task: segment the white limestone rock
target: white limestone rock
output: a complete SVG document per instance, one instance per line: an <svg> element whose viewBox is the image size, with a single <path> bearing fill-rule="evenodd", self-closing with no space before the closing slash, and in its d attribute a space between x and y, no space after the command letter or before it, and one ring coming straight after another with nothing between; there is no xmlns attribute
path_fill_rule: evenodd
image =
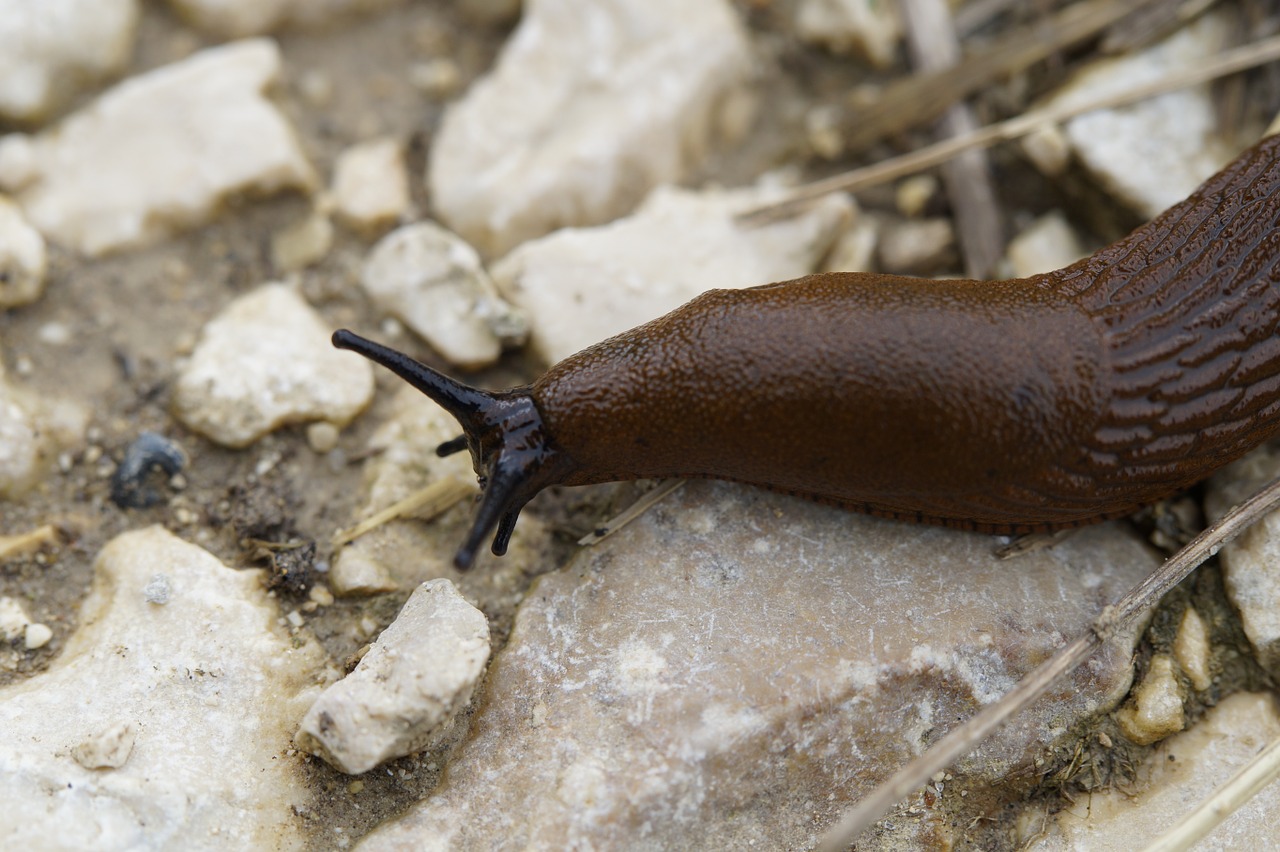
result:
<svg viewBox="0 0 1280 852"><path fill-rule="evenodd" d="M1115 717L1122 733L1130 740L1140 745L1148 745L1182 730L1185 726L1184 697L1175 672L1173 658L1167 654L1157 654L1151 660L1148 670L1142 680L1134 690L1131 704L1116 712Z"/></svg>
<svg viewBox="0 0 1280 852"><path fill-rule="evenodd" d="M1110 194L1148 219L1182 200L1226 162L1231 155L1217 135L1219 123L1209 84L1152 97L1130 106L1087 113L1070 120L1062 129L1077 159ZM1201 64L1218 53L1229 39L1232 25L1226 16L1207 14L1156 45L1134 55L1094 62L1079 73L1044 104L1052 107L1091 102L1105 96L1160 80L1172 72ZM1061 163L1042 137L1024 148L1032 158L1047 157L1041 167L1049 174L1055 173Z"/></svg>
<svg viewBox="0 0 1280 852"><path fill-rule="evenodd" d="M173 412L186 426L227 447L244 447L281 425L321 420L341 426L349 422L371 402L374 386L371 365L361 357L331 347L331 329L299 295L285 284L269 284L238 298L206 325L188 362L180 370L173 391Z"/></svg>
<svg viewBox="0 0 1280 852"><path fill-rule="evenodd" d="M656 185L679 182L703 159L717 134L721 108L741 92L751 65L748 41L727 0L652 0L643 4L622 0L528 0L519 24L490 74L475 84L460 102L450 108L432 145L428 176L433 201L444 222L487 255L499 255L525 241L562 227L598 224L629 212Z"/></svg>
<svg viewBox="0 0 1280 852"><path fill-rule="evenodd" d="M186 59L124 81L52 129L33 137L14 135L0 139L0 188L14 193L31 223L49 239L91 256L154 241L170 233L207 222L226 197L247 192L266 193L288 188L311 189L315 177L285 116L261 92L279 73L280 57L276 43L265 39L238 42L204 50Z"/></svg>
<svg viewBox="0 0 1280 852"><path fill-rule="evenodd" d="M1006 255L1010 277L1025 277L1057 270L1077 261L1086 254L1078 236L1061 211L1055 210L1038 218L1008 243Z"/></svg>
<svg viewBox="0 0 1280 852"><path fill-rule="evenodd" d="M262 589L258 571L230 570L208 553L155 526L117 536L103 548L95 565L94 585L82 608L78 629L46 672L0 690L0 783L0 847L7 849L302 849L305 838L293 808L308 803L312 793L297 763L287 757L291 733L316 692L310 686L325 657L315 642L279 628L277 607ZM168 578L172 591L164 605L149 602L144 589L159 571Z"/></svg>
<svg viewBox="0 0 1280 852"><path fill-rule="evenodd" d="M886 69L894 63L903 34L903 25L897 3L887 3L880 0L803 0L796 8L796 28L800 38L807 42L822 45L838 53L852 53L879 69Z"/></svg>
<svg viewBox="0 0 1280 852"><path fill-rule="evenodd" d="M355 145L339 154L333 175L331 193L336 214L348 224L360 230L372 231L393 223L407 213L410 201L407 169L402 145L397 139L383 138Z"/></svg>
<svg viewBox="0 0 1280 852"><path fill-rule="evenodd" d="M1275 676L1280 676L1280 510L1267 515L1222 548L1220 555L1226 594L1239 613L1244 632L1254 648L1258 662ZM1280 473L1280 449L1262 447L1222 470L1211 479L1206 497L1206 516L1211 522L1220 518L1235 505L1251 496Z"/></svg>
<svg viewBox="0 0 1280 852"><path fill-rule="evenodd" d="M1212 647L1207 625L1194 607L1188 605L1180 622L1173 646L1173 653L1180 669L1187 675L1193 688L1198 691L1207 690L1212 684Z"/></svg>
<svg viewBox="0 0 1280 852"><path fill-rule="evenodd" d="M43 293L47 269L47 260L44 240L37 231L28 224L20 209L8 199L0 196L0 310L28 304L38 300Z"/></svg>
<svg viewBox="0 0 1280 852"><path fill-rule="evenodd" d="M477 369L496 362L504 345L519 345L528 333L524 317L500 296L475 250L458 236L432 222L425 221L399 228L382 239L367 256L361 271L361 283L373 302L383 311L398 318L452 364L465 369Z"/></svg>
<svg viewBox="0 0 1280 852"><path fill-rule="evenodd" d="M32 623L20 601L14 598L6 596L0 598L0 641L12 642L24 636L25 629Z"/></svg>
<svg viewBox="0 0 1280 852"><path fill-rule="evenodd" d="M1147 848L1228 779L1270 742L1280 737L1280 718L1275 697L1266 694L1238 693L1223 700L1190 729L1162 742L1136 771L1132 781L1082 796L1051 818L1034 809L1019 820L1023 828L1020 847L1040 852L1086 852ZM1247 849L1269 849L1275 845L1276 814L1280 812L1280 785L1268 785L1194 846L1198 852L1224 852Z"/></svg>
<svg viewBox="0 0 1280 852"><path fill-rule="evenodd" d="M121 70L130 58L139 11L138 0L0 0L0 87L0 119L27 121L38 120L66 101L82 87Z"/></svg>
<svg viewBox="0 0 1280 852"><path fill-rule="evenodd" d="M177 12L196 26L221 36L240 37L259 35L296 26L323 26L354 14L371 12L401 4L405 0L168 0Z"/></svg>
<svg viewBox="0 0 1280 852"><path fill-rule="evenodd" d="M489 628L485 615L465 600L447 578L426 582L413 592L394 622L379 636L350 675L325 690L304 717L295 739L299 748L319 756L343 772L358 775L386 761L424 749L446 732L460 711L466 707L489 658Z"/></svg>
<svg viewBox="0 0 1280 852"><path fill-rule="evenodd" d="M942 218L918 219L895 219L887 220L881 231L877 246L879 267L889 273L913 275L929 275L937 272L955 256L956 246L956 237L954 225L950 219Z"/></svg>
<svg viewBox="0 0 1280 852"><path fill-rule="evenodd" d="M90 414L83 405L73 401L39 396L6 380L4 368L0 361L0 500L16 498L37 483L59 451L82 445Z"/></svg>
<svg viewBox="0 0 1280 852"><path fill-rule="evenodd" d="M1158 557L1117 524L1087 528L1063 543L1007 562L994 558L992 537L877 520L741 486L691 481L636 521L582 555L567 570L542 576L520 607L509 642L491 664L469 735L433 795L365 839L359 849L540 848L812 848L820 828L965 717L995 700L1063 643L1086 630L1098 611L1160 563ZM985 788L1030 764L1049 743L1062 742L1077 721L1110 708L1129 688L1132 634L1086 664L1071 679L950 771Z"/></svg>
<svg viewBox="0 0 1280 852"><path fill-rule="evenodd" d="M657 189L630 218L591 229L567 229L524 245L493 266L493 275L501 290L529 316L531 348L549 365L594 343L667 313L710 288L745 288L811 273L850 219L852 208L847 200L833 195L792 218L754 227L736 224L735 216L777 197L776 189L690 191L666 187Z"/></svg>

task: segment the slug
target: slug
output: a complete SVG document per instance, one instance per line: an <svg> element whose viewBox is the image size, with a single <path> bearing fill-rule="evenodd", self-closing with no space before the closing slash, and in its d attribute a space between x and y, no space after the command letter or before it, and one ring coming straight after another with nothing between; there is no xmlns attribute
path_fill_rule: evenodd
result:
<svg viewBox="0 0 1280 852"><path fill-rule="evenodd" d="M466 433L438 447L440 456L469 449L484 495L454 564L466 569L491 531L493 553L503 555L522 506L544 487L642 478L707 477L740 481L881 516L993 533L1015 534L1066 528L1118 517L1184 489L1261 443L1280 429L1280 136L1271 136L1247 151L1186 199L1118 242L1064 269L1023 279L996 281L935 280L869 273L825 273L748 289L708 291L671 313L567 357L532 384L496 393L469 387L390 349L341 329L332 340L390 369L447 409Z"/></svg>

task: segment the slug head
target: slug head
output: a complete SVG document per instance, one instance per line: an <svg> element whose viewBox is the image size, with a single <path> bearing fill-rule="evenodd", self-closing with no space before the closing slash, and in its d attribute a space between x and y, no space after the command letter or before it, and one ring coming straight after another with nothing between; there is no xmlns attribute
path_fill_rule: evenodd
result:
<svg viewBox="0 0 1280 852"><path fill-rule="evenodd" d="M465 385L399 352L343 329L335 332L331 340L336 348L352 350L387 368L435 401L459 422L465 434L440 445L436 453L442 457L468 449L483 493L470 530L453 563L460 570L469 569L483 540L493 532L492 553L504 555L521 508L544 487L563 480L568 458L555 448L532 395L525 389L491 392Z"/></svg>

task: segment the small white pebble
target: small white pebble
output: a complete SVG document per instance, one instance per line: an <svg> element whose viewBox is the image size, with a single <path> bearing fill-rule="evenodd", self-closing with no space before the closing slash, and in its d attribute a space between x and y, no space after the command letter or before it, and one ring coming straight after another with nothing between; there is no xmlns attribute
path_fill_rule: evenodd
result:
<svg viewBox="0 0 1280 852"><path fill-rule="evenodd" d="M25 631L24 641L26 649L31 650L39 649L49 643L53 635L52 630L46 625L42 623L31 623L26 626Z"/></svg>
<svg viewBox="0 0 1280 852"><path fill-rule="evenodd" d="M23 635L26 628L31 622L20 602L12 597L0 597L0 640L13 641Z"/></svg>
<svg viewBox="0 0 1280 852"><path fill-rule="evenodd" d="M319 108L327 106L332 100L334 89L332 79L326 72L316 69L312 69L302 73L298 81L298 90L302 97L307 101L310 106Z"/></svg>
<svg viewBox="0 0 1280 852"><path fill-rule="evenodd" d="M462 75L458 65L452 60L445 57L414 64L409 70L409 79L412 85L425 94L432 97L446 97L457 91L462 82Z"/></svg>
<svg viewBox="0 0 1280 852"><path fill-rule="evenodd" d="M335 599L331 591L323 584L317 583L312 588L309 594L310 600L321 606L328 606L333 604Z"/></svg>
<svg viewBox="0 0 1280 852"><path fill-rule="evenodd" d="M289 624L294 628L301 628L305 622L301 613L295 609L290 612L286 617Z"/></svg>
<svg viewBox="0 0 1280 852"><path fill-rule="evenodd" d="M316 454L322 454L332 451L337 445L339 437L339 430L333 423L319 421L309 425L306 429L306 438L309 446Z"/></svg>
<svg viewBox="0 0 1280 852"><path fill-rule="evenodd" d="M69 326L64 323L54 321L43 324L37 331L37 338L42 342L51 345L64 345L72 339L72 332Z"/></svg>
<svg viewBox="0 0 1280 852"><path fill-rule="evenodd" d="M928 174L922 174L906 178L898 185L895 195L895 202L899 212L910 218L918 218L924 213L930 200L939 193L939 182L935 176Z"/></svg>
<svg viewBox="0 0 1280 852"><path fill-rule="evenodd" d="M328 217L318 213L314 213L286 227L272 237L271 246L272 264L278 270L286 272L303 269L322 260L329 251L333 241L333 227Z"/></svg>
<svg viewBox="0 0 1280 852"><path fill-rule="evenodd" d="M167 603L171 594L171 585L168 576L162 573L155 573L142 591L148 603L163 605Z"/></svg>

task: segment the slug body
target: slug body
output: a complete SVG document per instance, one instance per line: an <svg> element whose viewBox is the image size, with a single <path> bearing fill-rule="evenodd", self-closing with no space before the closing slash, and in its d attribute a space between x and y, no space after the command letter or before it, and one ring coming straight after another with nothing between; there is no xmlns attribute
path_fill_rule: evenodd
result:
<svg viewBox="0 0 1280 852"><path fill-rule="evenodd" d="M1280 430L1280 135L1263 140L1180 203L1127 237L1066 269L1030 278L996 282L918 279L866 273L828 273L750 289L710 291L666 315L560 361L531 386L496 393L466 387L401 354L342 330L334 345L353 349L396 371L459 417L466 435L439 448L442 454L468 448L485 491L474 525L454 563L469 566L482 540L495 528L494 553L503 553L520 508L543 487L651 477L713 477L746 482L879 515L990 532L1017 533L1075 526L1123 515L1195 483Z"/></svg>

